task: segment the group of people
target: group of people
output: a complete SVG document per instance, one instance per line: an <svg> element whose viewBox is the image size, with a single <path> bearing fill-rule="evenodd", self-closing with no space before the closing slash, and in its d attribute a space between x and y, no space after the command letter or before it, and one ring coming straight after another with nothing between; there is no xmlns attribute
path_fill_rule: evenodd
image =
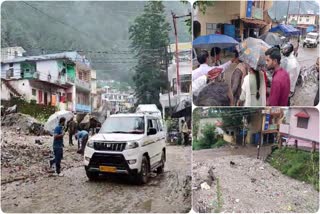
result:
<svg viewBox="0 0 320 214"><path fill-rule="evenodd" d="M235 50L235 55L233 59L221 65L220 55L221 49L216 47L212 48L209 56L209 51L203 50L198 54L197 59L200 65L192 73L192 89L194 97L194 104L201 106L286 106L290 105L290 98L294 95L296 84L300 71L300 66L294 54L294 48L292 44L288 43L281 48L278 46L272 47L265 52L265 61L264 65L259 65L258 68L252 68L248 62L239 60L239 53ZM232 63L238 64L231 74L231 85L224 82L223 77L224 72L229 69ZM271 74L270 83L268 80L267 74ZM212 66L209 66L210 57L211 57ZM270 91L266 90L270 84Z"/></svg>
<svg viewBox="0 0 320 214"><path fill-rule="evenodd" d="M63 117L59 119L59 124L55 127L53 137L53 152L54 158L50 160L49 161L49 170L53 172L53 166L55 166L55 174L53 175L61 176L59 177L64 176L61 172L61 160L63 159L64 137L65 133L68 132L69 134L69 146L73 146L73 136L75 136L75 138L78 142L78 149L77 153L84 155L84 150L88 140L89 136L89 135L88 131L84 130L78 130L78 126L76 121L75 118L71 118L67 123L67 125L65 128L66 121L67 120Z"/></svg>

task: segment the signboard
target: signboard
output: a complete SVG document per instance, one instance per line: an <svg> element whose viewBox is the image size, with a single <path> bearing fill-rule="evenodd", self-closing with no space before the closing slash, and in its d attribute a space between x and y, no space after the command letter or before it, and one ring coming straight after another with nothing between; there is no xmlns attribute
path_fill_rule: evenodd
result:
<svg viewBox="0 0 320 214"><path fill-rule="evenodd" d="M252 18L263 20L263 10L262 8L252 7Z"/></svg>
<svg viewBox="0 0 320 214"><path fill-rule="evenodd" d="M268 130L269 126L270 116L270 114L266 114L265 121L265 123L264 130Z"/></svg>
<svg viewBox="0 0 320 214"><path fill-rule="evenodd" d="M252 16L252 12L253 0L248 0L247 3L246 17L249 18L253 17Z"/></svg>

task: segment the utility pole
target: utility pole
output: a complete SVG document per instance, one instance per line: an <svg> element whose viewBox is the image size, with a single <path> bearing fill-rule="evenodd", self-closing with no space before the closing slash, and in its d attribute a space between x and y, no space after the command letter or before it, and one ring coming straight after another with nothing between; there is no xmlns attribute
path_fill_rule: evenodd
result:
<svg viewBox="0 0 320 214"><path fill-rule="evenodd" d="M286 24L288 24L288 18L290 5L290 0L288 2L287 14L286 19Z"/></svg>
<svg viewBox="0 0 320 214"><path fill-rule="evenodd" d="M178 46L178 39L177 26L176 19L191 16L191 12L187 15L177 16L171 11L172 16L173 20L174 29L175 41L176 50L175 51L176 64L177 74L177 88L178 98L178 102L180 102L180 92L181 90L180 85L179 68L179 63Z"/></svg>
<svg viewBox="0 0 320 214"><path fill-rule="evenodd" d="M167 45L165 48L165 61L167 81L168 93L169 109L169 113L170 117L172 113L171 103L170 90L171 92L170 87L171 87L169 79L168 71L169 59Z"/></svg>

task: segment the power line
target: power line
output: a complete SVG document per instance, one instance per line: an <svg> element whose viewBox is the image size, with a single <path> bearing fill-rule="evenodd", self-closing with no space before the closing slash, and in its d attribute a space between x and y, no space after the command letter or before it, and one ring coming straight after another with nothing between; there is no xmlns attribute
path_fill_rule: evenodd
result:
<svg viewBox="0 0 320 214"><path fill-rule="evenodd" d="M58 19L57 19L54 17L46 13L45 13L36 7L35 7L32 5L24 1L21 2L32 8L38 12L48 17L57 23L59 23L68 27L80 33L85 35L89 38L92 39L92 37L85 32L83 32L72 26Z"/></svg>

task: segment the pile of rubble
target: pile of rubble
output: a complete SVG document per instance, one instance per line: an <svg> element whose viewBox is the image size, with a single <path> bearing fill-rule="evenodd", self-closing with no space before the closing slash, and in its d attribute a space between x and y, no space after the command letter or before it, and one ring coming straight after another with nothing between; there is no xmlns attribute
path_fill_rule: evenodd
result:
<svg viewBox="0 0 320 214"><path fill-rule="evenodd" d="M240 155L235 156L226 156L217 158L213 158L204 162L193 162L193 178L192 182L193 198L193 206L196 211L201 213L206 212L226 212L230 213L235 212L239 213L246 212L315 212L318 208L319 195L313 186L288 177L282 174L264 161Z"/></svg>
<svg viewBox="0 0 320 214"><path fill-rule="evenodd" d="M1 143L2 147L1 154L1 168L2 172L1 181L2 184L14 181L28 179L34 179L40 176L49 176L48 169L48 161L52 155L52 136L37 136L27 135L17 132L15 127L2 127L1 132ZM76 145L72 147L67 146L64 150L64 158L62 161L62 167L66 169L75 166L80 166L82 163L82 159L81 155L77 154L77 147ZM67 145L67 136L65 136L65 145Z"/></svg>
<svg viewBox="0 0 320 214"><path fill-rule="evenodd" d="M42 125L39 121L32 117L28 115L20 113L11 113L13 114L9 114L2 117L1 124L2 128L4 126L8 126L16 129L17 133L22 132L26 134L32 134L39 135L44 134L43 127L43 123Z"/></svg>

